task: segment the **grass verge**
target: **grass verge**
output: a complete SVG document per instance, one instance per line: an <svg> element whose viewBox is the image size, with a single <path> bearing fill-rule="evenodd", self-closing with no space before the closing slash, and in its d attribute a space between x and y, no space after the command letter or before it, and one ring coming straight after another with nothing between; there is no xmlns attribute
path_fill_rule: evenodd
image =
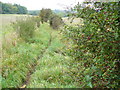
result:
<svg viewBox="0 0 120 90"><path fill-rule="evenodd" d="M36 32L35 38L34 36L33 41L35 42L31 43L19 42L16 46L12 46L8 48L7 47L7 51L4 47L2 51L4 55L3 54L2 67L2 87L4 88L8 88L17 87L23 83L26 78L26 76L29 70L33 68L30 67L36 63L37 59L37 58L41 53L42 51L46 46L49 40L50 35L48 34L51 32L45 32L42 28L44 28L44 25L43 25L41 29L38 29L34 32Z"/></svg>
<svg viewBox="0 0 120 90"><path fill-rule="evenodd" d="M21 85L26 87L27 88L75 88L76 86L76 82L75 84L71 76L68 74L69 70L68 66L70 59L70 57L63 54L64 49L65 45L64 42L60 41L62 40L62 36L59 31L56 31L49 27L50 26L46 23L40 26L40 28L36 29L35 32L35 37L31 39L32 43L27 43L23 41L19 41L17 45L16 46L12 46L7 49L3 49L4 54L2 65L2 87L5 88L14 88L21 87ZM29 72L33 72L29 75L29 78L28 75ZM39 59L37 58L40 56L41 56ZM28 77L29 79L29 80L27 79ZM32 67L35 66L34 68ZM23 83L26 82L28 83Z"/></svg>

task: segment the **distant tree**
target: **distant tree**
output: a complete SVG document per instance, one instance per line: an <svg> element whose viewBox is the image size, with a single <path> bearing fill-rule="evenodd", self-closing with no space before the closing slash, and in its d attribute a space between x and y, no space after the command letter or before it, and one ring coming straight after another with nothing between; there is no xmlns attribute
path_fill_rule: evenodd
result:
<svg viewBox="0 0 120 90"><path fill-rule="evenodd" d="M16 6L12 6L12 13L15 14L18 12L18 8Z"/></svg>
<svg viewBox="0 0 120 90"><path fill-rule="evenodd" d="M28 14L33 15L39 15L40 11L38 10L30 10L29 9Z"/></svg>
<svg viewBox="0 0 120 90"><path fill-rule="evenodd" d="M2 14L2 2L0 2L0 14Z"/></svg>
<svg viewBox="0 0 120 90"><path fill-rule="evenodd" d="M12 6L13 5L9 4L3 3L2 6L2 13L5 14L12 14L13 13Z"/></svg>
<svg viewBox="0 0 120 90"><path fill-rule="evenodd" d="M16 6L18 10L17 9L17 14L27 14L27 8L26 7L15 4L13 5Z"/></svg>
<svg viewBox="0 0 120 90"><path fill-rule="evenodd" d="M38 15L42 18L41 19L42 24L43 22L47 22L50 18L52 14L52 10L50 9L44 9L44 8L40 11L40 15Z"/></svg>
<svg viewBox="0 0 120 90"><path fill-rule="evenodd" d="M13 5L9 3L4 3L0 2L0 8L1 6L0 10L1 8L0 13L5 14L27 14L27 8L23 6L15 4Z"/></svg>

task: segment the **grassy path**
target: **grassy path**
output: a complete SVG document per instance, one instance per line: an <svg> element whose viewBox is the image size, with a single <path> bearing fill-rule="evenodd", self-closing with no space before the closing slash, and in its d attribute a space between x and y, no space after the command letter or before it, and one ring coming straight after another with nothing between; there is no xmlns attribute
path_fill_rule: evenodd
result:
<svg viewBox="0 0 120 90"><path fill-rule="evenodd" d="M42 54L45 49L46 48L49 41L50 35L50 31L47 32L43 30L46 25L42 25L41 32L38 28L36 31L35 36L33 39L33 43L27 43L23 42L23 41L17 44L17 46L12 46L10 47L6 46L4 47L3 45L3 52L2 69L2 86L3 88L8 87L18 87L23 84L26 80L27 74L28 74L30 70L31 71L33 70L33 66L35 66L38 60L38 56Z"/></svg>
<svg viewBox="0 0 120 90"><path fill-rule="evenodd" d="M65 47L64 42L61 41L62 37L62 35L57 31L51 29L48 24L42 24L36 31L35 36L33 39L33 43L28 43L22 42L15 47L11 47L11 48L7 50L7 54L5 54L3 59L2 66L3 66L2 73L2 87L5 88L17 87L26 88L46 88L44 87L51 88L65 88L76 87L74 81L73 83L73 79L66 73L69 71L68 67L68 63L70 59L70 57L64 55L63 53L64 47Z"/></svg>
<svg viewBox="0 0 120 90"><path fill-rule="evenodd" d="M71 87L75 87L72 82L72 78L67 74L68 70L69 72L67 63L69 59L69 57L64 55L61 53L64 48L64 44L63 43L61 40L62 37L61 36L58 31L52 30L50 31L52 31L51 35L52 37L51 42L46 49L46 51L44 53L42 58L40 60L39 58L38 65L37 64L36 68L34 72L31 76L31 78L29 84L25 87L30 88L56 88ZM48 30L50 30L49 28Z"/></svg>
<svg viewBox="0 0 120 90"><path fill-rule="evenodd" d="M21 88L47 88L45 87L50 88L58 88L62 87L60 88L67 87L74 87L74 85L72 85L72 78L68 75L65 73L69 71L67 67L67 66L66 62L67 63L69 59L67 58L70 58L66 56L61 53L63 48L64 48L64 44L63 43L60 39L62 38L58 31L53 30L46 25L44 26L45 25L41 26L40 31L41 29L40 33L42 30L47 32L49 33L48 37L49 35L49 40L46 47L43 51L35 65L32 73L30 73L26 79L25 83L23 84Z"/></svg>
<svg viewBox="0 0 120 90"><path fill-rule="evenodd" d="M37 67L39 62L37 61L41 60L41 59L44 55L46 51L51 44L52 39L51 32L49 34L50 37L49 38L48 44L44 49L40 55L38 55L37 60L33 66L32 64L32 67L30 68L32 68L27 74L25 81L24 81L22 86L19 88L24 88L29 84L31 77L31 76L35 71L36 67L36 65ZM45 30L45 28L42 29Z"/></svg>

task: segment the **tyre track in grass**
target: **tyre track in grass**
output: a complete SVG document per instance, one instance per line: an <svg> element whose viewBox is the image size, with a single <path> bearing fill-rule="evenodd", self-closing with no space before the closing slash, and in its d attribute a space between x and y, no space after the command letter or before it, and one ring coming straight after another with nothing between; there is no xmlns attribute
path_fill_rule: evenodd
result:
<svg viewBox="0 0 120 90"><path fill-rule="evenodd" d="M31 76L35 71L37 64L38 66L38 61L41 60L48 48L51 44L52 40L52 31L50 34L50 38L47 45L43 51L42 50L42 54L40 54L37 58L35 63L31 65L31 68L33 68L29 70L27 74L26 78L22 84L19 88L26 88L30 81L31 77Z"/></svg>

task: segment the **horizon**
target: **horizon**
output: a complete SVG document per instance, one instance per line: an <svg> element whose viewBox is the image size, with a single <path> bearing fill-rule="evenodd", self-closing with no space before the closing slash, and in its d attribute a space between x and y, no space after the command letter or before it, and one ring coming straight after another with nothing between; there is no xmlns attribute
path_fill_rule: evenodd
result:
<svg viewBox="0 0 120 90"><path fill-rule="evenodd" d="M55 0L49 0L51 1L47 0L43 0L45 1L40 0L38 1L39 0L34 0L34 3L33 0L26 1L24 0L1 0L1 2L5 3L18 4L27 8L27 10L41 10L43 8L50 8L52 10L65 10L74 6L79 2L80 3L81 3L85 0L59 0L61 1Z"/></svg>

